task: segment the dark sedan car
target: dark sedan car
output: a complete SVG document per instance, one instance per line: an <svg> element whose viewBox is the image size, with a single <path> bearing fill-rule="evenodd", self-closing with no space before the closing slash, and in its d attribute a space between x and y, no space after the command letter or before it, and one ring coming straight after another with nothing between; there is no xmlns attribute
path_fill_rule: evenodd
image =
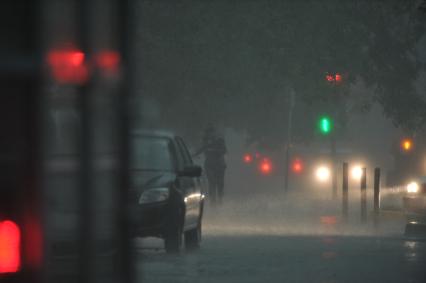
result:
<svg viewBox="0 0 426 283"><path fill-rule="evenodd" d="M165 248L167 252L179 252L184 235L185 248L190 249L198 248L200 244L204 198L200 184L201 167L194 165L184 141L179 137L172 134L147 131L141 131L132 134L131 179L130 205L135 236L146 237L160 237L164 239Z"/></svg>

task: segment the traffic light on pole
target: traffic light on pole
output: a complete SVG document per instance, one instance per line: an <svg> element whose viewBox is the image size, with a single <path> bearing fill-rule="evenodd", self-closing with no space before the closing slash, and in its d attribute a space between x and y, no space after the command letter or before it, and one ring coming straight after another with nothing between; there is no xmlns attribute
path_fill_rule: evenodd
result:
<svg viewBox="0 0 426 283"><path fill-rule="evenodd" d="M332 75L328 74L327 74L325 78L326 78L327 81L331 83L332 82L334 82L334 77Z"/></svg>
<svg viewBox="0 0 426 283"><path fill-rule="evenodd" d="M331 133L333 126L332 120L327 116L321 116L318 122L318 126L320 131L323 135L327 135L327 134Z"/></svg>
<svg viewBox="0 0 426 283"><path fill-rule="evenodd" d="M331 74L327 73L325 77L326 81L329 83L336 84L340 84L342 81L342 75L339 73Z"/></svg>

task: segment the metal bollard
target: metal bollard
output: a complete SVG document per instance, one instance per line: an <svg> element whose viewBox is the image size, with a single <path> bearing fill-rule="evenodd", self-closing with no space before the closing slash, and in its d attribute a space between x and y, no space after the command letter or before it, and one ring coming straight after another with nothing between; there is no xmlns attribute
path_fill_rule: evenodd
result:
<svg viewBox="0 0 426 283"><path fill-rule="evenodd" d="M348 218L348 174L348 163L344 162L346 163L343 163L343 173L342 192L342 213L343 219L346 223L347 222Z"/></svg>
<svg viewBox="0 0 426 283"><path fill-rule="evenodd" d="M366 168L364 168L362 169L361 188L361 222L364 223L367 221L367 190L366 192L367 183Z"/></svg>
<svg viewBox="0 0 426 283"><path fill-rule="evenodd" d="M379 216L380 210L380 168L375 168L374 175L374 226L377 227L378 225Z"/></svg>

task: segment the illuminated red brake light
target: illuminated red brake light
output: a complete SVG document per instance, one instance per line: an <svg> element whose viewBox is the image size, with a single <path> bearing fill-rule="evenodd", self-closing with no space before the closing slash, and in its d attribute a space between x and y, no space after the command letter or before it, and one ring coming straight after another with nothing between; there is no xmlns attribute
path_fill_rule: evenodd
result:
<svg viewBox="0 0 426 283"><path fill-rule="evenodd" d="M252 156L249 154L245 154L243 158L244 162L247 163L251 163L252 161Z"/></svg>
<svg viewBox="0 0 426 283"><path fill-rule="evenodd" d="M21 232L18 226L12 221L7 220L0 222L0 273L13 273L18 271L20 267L21 262L20 255Z"/></svg>
<svg viewBox="0 0 426 283"><path fill-rule="evenodd" d="M297 173L301 173L303 170L303 165L301 161L302 160L296 159L293 163L292 167L293 171L293 172Z"/></svg>
<svg viewBox="0 0 426 283"><path fill-rule="evenodd" d="M259 169L263 175L264 174L267 175L271 173L272 169L272 164L270 160L266 158L262 160L259 165Z"/></svg>

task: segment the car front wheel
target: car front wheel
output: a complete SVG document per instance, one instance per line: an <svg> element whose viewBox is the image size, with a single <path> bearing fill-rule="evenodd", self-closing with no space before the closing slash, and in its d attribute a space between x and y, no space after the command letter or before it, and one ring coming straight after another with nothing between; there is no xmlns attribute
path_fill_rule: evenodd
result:
<svg viewBox="0 0 426 283"><path fill-rule="evenodd" d="M179 209L177 214L176 212L176 217L170 217L173 219L169 225L168 226L166 231L164 235L164 243L165 249L167 253L177 253L179 252L182 245L182 237L183 239L182 226L179 221L181 213Z"/></svg>
<svg viewBox="0 0 426 283"><path fill-rule="evenodd" d="M201 222L200 220L197 226L197 227L186 232L185 233L185 248L188 250L195 250L200 248L201 239L202 235L202 227Z"/></svg>

